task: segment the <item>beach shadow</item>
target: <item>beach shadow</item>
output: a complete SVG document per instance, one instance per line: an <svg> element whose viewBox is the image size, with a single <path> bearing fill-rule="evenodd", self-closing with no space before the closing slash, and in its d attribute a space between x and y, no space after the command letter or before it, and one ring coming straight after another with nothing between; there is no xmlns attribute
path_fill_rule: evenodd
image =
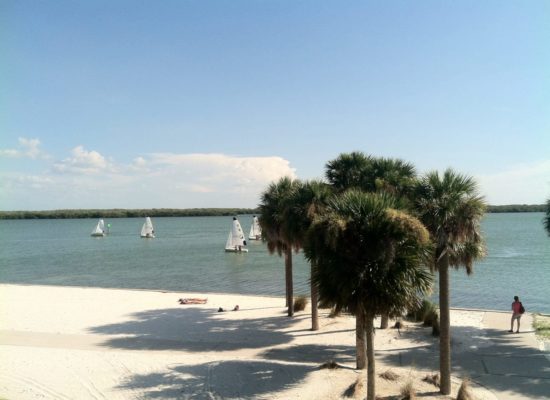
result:
<svg viewBox="0 0 550 400"><path fill-rule="evenodd" d="M90 333L110 336L101 345L107 347L132 350L176 350L197 352L208 351L226 351L242 349L252 349L283 344L291 341L294 338L283 330L291 327L298 322L286 316L272 316L252 319L240 318L238 312L218 313L215 309L191 308L174 308L146 311L132 314L130 321L93 327L89 328ZM231 317L226 316L231 313Z"/></svg>
<svg viewBox="0 0 550 400"><path fill-rule="evenodd" d="M454 326L451 329L453 338L451 345L452 374L459 377L467 376L491 390L500 391L510 391L529 398L543 398L550 393L550 362L538 349L520 343L513 334L500 330L483 328ZM430 370L435 372L439 371L439 338L427 338L424 346L382 351L376 351L376 359L388 365L392 365L400 367L411 366L420 369ZM425 328L427 332L431 332L431 328Z"/></svg>
<svg viewBox="0 0 550 400"><path fill-rule="evenodd" d="M260 357L271 360L275 360L289 362L295 362L316 363L319 365L327 361L332 360L340 364L343 363L355 363L355 347L349 346L335 346L315 345L309 344L307 345L302 345L292 346L285 348L276 348L267 350L259 355Z"/></svg>
<svg viewBox="0 0 550 400"><path fill-rule="evenodd" d="M160 399L173 399L178 398L203 400L220 399L255 399L263 395L269 398L269 394L286 390L298 384L310 373L316 371L314 367L299 365L280 364L272 362L244 361L226 361L212 362L188 366L184 365L173 367L167 373L136 374L117 389L143 391L143 398Z"/></svg>

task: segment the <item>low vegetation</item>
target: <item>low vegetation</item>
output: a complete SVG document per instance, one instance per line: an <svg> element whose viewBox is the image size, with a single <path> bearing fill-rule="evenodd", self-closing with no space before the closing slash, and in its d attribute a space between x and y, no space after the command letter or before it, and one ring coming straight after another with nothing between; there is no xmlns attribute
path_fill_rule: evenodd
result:
<svg viewBox="0 0 550 400"><path fill-rule="evenodd" d="M422 379L423 381L431 384L439 388L440 386L440 381L439 374L429 374Z"/></svg>
<svg viewBox="0 0 550 400"><path fill-rule="evenodd" d="M474 400L475 398L472 393L470 387L470 382L469 378L464 378L458 392L457 396L457 400Z"/></svg>
<svg viewBox="0 0 550 400"><path fill-rule="evenodd" d="M416 394L416 390L412 381L410 380L401 388L400 392L402 400L413 400L417 398Z"/></svg>
<svg viewBox="0 0 550 400"><path fill-rule="evenodd" d="M538 314L536 314L535 316L534 314L533 327L535 330L537 336L543 339L550 339L550 316L545 316Z"/></svg>
<svg viewBox="0 0 550 400"><path fill-rule="evenodd" d="M308 301L306 296L297 296L294 302L294 311L296 312L305 310Z"/></svg>
<svg viewBox="0 0 550 400"><path fill-rule="evenodd" d="M382 378L389 381L396 381L399 377L399 375L391 370L387 370L379 375Z"/></svg>

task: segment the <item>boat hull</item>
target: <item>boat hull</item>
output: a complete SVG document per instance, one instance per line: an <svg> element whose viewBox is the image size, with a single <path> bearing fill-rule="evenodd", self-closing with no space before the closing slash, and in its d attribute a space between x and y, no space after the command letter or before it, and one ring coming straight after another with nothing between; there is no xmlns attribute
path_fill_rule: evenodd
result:
<svg viewBox="0 0 550 400"><path fill-rule="evenodd" d="M240 250L232 248L227 248L226 247L225 252L244 253L247 253L248 251L249 250L245 248L241 248Z"/></svg>
<svg viewBox="0 0 550 400"><path fill-rule="evenodd" d="M103 233L93 233L92 232L91 237L103 237L106 235Z"/></svg>
<svg viewBox="0 0 550 400"><path fill-rule="evenodd" d="M156 237L153 235L142 235L139 237L146 239L151 239Z"/></svg>

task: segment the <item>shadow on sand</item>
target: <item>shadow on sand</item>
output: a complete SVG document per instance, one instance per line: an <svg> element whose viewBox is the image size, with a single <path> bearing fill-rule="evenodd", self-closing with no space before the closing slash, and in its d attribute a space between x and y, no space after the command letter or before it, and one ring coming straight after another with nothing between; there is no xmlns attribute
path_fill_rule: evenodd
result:
<svg viewBox="0 0 550 400"><path fill-rule="evenodd" d="M143 350L179 350L195 352L210 351L224 351L259 348L278 345L290 342L293 337L281 330L291 327L298 322L285 316L249 319L243 318L219 318L219 313L214 310L199 308L168 308L170 309L152 310L133 314L131 321L93 327L89 329L90 333L116 336L107 339L102 345L108 347L120 349ZM238 316L245 315L242 311L238 311Z"/></svg>
<svg viewBox="0 0 550 400"><path fill-rule="evenodd" d="M451 329L453 338L451 346L452 350L452 375L460 377L467 376L480 383L491 390L513 392L528 398L545 398L550 392L550 361L539 351L532 347L521 344L514 335L501 330L454 326ZM439 340L430 336L431 328L426 328L426 339L431 345L398 350L376 351L376 358L388 365L401 366L413 366L419 369L427 369L435 372L439 371Z"/></svg>
<svg viewBox="0 0 550 400"><path fill-rule="evenodd" d="M285 390L302 381L310 373L314 371L314 367L299 365L280 364L271 362L249 361L227 361L213 362L188 366L183 365L174 367L166 374L156 373L141 375L135 375L118 389L134 390L139 389L145 391L145 398L164 399L203 399L207 400L218 399L255 399L262 395Z"/></svg>

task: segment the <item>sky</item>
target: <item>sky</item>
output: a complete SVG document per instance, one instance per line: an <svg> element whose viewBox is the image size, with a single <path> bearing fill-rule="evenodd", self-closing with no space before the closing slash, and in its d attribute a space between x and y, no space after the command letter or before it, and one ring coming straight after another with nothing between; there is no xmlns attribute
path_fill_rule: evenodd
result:
<svg viewBox="0 0 550 400"><path fill-rule="evenodd" d="M328 1L272 0L240 1L178 0L56 1L1 0L0 5L0 210L44 210L66 208L150 208L255 207L268 184L284 175L302 179L323 178L326 162L345 152L360 151L374 156L399 158L414 164L419 174L449 168L474 177L489 204L542 204L550 194L550 1Z"/></svg>

